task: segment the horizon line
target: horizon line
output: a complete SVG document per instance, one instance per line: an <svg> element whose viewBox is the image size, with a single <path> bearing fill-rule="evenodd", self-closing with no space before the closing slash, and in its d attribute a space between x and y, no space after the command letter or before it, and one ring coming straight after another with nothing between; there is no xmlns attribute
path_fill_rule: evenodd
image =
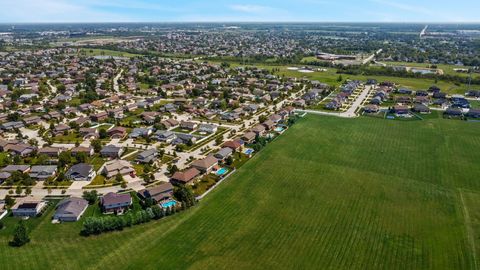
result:
<svg viewBox="0 0 480 270"><path fill-rule="evenodd" d="M298 24L314 24L337 23L345 23L368 24L480 24L480 21L475 22L461 21L456 22L454 21L443 22L441 21L409 21L401 22L403 21L389 21L385 22L379 21L123 21L106 21L100 22L102 21L94 22L96 21L84 22L79 21L77 22L68 22L63 22L0 22L0 25L11 24L177 24L175 23L182 24L194 23L201 24L207 24L211 23L216 24L226 24L224 23L233 24L271 24L275 23Z"/></svg>

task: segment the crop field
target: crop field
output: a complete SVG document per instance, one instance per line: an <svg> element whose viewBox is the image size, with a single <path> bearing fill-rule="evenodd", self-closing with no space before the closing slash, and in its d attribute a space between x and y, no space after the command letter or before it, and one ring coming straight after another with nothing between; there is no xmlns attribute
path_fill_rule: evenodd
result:
<svg viewBox="0 0 480 270"><path fill-rule="evenodd" d="M116 232L88 238L79 236L81 224L50 224L50 218L53 212L49 210L44 217L27 221L32 228L31 242L22 248L8 247L14 220L10 217L5 220L6 228L0 231L0 259L3 269L175 269L477 269L479 257L480 217L480 169L480 127L479 123L437 118L420 121L394 121L365 117L357 119L344 119L308 115L254 157L194 208L168 218ZM85 215L93 215L92 208Z"/></svg>

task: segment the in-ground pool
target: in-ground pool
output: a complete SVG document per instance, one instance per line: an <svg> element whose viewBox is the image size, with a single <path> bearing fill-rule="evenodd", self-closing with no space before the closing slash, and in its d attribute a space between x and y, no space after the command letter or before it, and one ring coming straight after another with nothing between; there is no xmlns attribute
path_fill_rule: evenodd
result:
<svg viewBox="0 0 480 270"><path fill-rule="evenodd" d="M228 171L228 169L224 168L222 168L216 171L216 175L219 176L226 174Z"/></svg>
<svg viewBox="0 0 480 270"><path fill-rule="evenodd" d="M247 155L251 155L254 151L254 149L248 148L246 149L245 149L243 153Z"/></svg>
<svg viewBox="0 0 480 270"><path fill-rule="evenodd" d="M176 205L177 202L173 200L171 200L167 202L161 204L162 207L165 208L171 207Z"/></svg>
<svg viewBox="0 0 480 270"><path fill-rule="evenodd" d="M276 127L275 130L277 132L283 132L285 129L282 127Z"/></svg>

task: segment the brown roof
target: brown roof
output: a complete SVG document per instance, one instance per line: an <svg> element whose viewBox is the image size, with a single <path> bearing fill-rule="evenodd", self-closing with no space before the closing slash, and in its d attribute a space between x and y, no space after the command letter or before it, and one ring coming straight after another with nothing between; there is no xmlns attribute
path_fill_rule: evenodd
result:
<svg viewBox="0 0 480 270"><path fill-rule="evenodd" d="M256 136L257 135L253 132L249 132L245 133L242 137L242 138L246 138L247 140L251 140L255 138Z"/></svg>
<svg viewBox="0 0 480 270"><path fill-rule="evenodd" d="M115 127L109 130L108 131L107 133L109 134L122 133L126 133L127 131L127 129L123 127Z"/></svg>
<svg viewBox="0 0 480 270"><path fill-rule="evenodd" d="M101 198L101 201L102 205L109 205L123 203L127 203L132 201L130 194L126 193L127 194L119 194L111 192L109 193L108 193Z"/></svg>
<svg viewBox="0 0 480 270"><path fill-rule="evenodd" d="M197 167L204 169L207 169L212 166L218 163L218 160L214 157L210 155L206 157L206 158L192 162L192 166Z"/></svg>
<svg viewBox="0 0 480 270"><path fill-rule="evenodd" d="M194 178L200 174L200 170L199 172L196 168L191 168L183 172L176 172L172 177L172 179L183 183L187 183L194 179Z"/></svg>
<svg viewBox="0 0 480 270"><path fill-rule="evenodd" d="M171 183L167 182L168 183L163 183L157 186L144 189L144 190L139 191L139 192L142 196L146 198L150 197L157 201L159 201L165 198L166 197L170 197L173 190L173 186Z"/></svg>
<svg viewBox="0 0 480 270"><path fill-rule="evenodd" d="M232 149L235 150L241 147L241 143L238 141L228 141L223 144L223 147L227 147Z"/></svg>

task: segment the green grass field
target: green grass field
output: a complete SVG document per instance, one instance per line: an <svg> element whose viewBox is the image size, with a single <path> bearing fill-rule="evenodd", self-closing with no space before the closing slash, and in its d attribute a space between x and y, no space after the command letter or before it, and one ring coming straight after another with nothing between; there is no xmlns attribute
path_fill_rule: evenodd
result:
<svg viewBox="0 0 480 270"><path fill-rule="evenodd" d="M126 57L130 58L138 56L141 56L138 54L134 54L126 52L110 50L91 48L81 48L78 55L91 57L92 56L103 56L122 57Z"/></svg>
<svg viewBox="0 0 480 270"><path fill-rule="evenodd" d="M443 81L438 81L436 84L434 79L414 78L406 78L390 76L373 76L355 75L341 74L343 80L349 79L356 80L361 80L365 81L372 78L378 80L379 82L384 81L391 81L396 83L401 87L409 88L415 90L427 90L431 85L436 85L441 88L445 92L451 94L464 94L467 89L467 85L455 85L454 83ZM320 80L318 81L331 85L338 86L343 82L338 82L337 80L340 74L337 73L337 69L333 68L327 68L327 71L322 72L316 71L312 73L303 73L293 70L288 70L288 65L281 66L279 65L257 64L253 64L253 66L270 70L275 68L280 70L275 74L287 77L306 78L312 80ZM239 63L229 62L232 67L243 66ZM295 67L299 65L291 65Z"/></svg>
<svg viewBox="0 0 480 270"><path fill-rule="evenodd" d="M6 220L7 229L0 231L0 259L3 269L174 269L477 269L480 229L480 185L479 176L480 146L480 123L434 118L422 121L392 121L374 118L343 119L311 115L301 120L244 165L197 206L187 211L165 219L116 232L88 238L79 237L80 223L55 225L50 223L51 210L42 220L36 220L31 243L21 248L11 248L7 244L11 237L12 217Z"/></svg>
<svg viewBox="0 0 480 270"><path fill-rule="evenodd" d="M459 66L444 64L436 64L437 68L443 70L444 74L455 75L456 75L464 77L469 77L469 74L456 72L454 69L467 69L472 67L464 66ZM414 67L427 68L431 65L427 63L422 63L402 62L386 61L382 63L384 63L388 65L394 65L403 66ZM475 77L474 78L478 76L478 74L475 74L471 77Z"/></svg>

